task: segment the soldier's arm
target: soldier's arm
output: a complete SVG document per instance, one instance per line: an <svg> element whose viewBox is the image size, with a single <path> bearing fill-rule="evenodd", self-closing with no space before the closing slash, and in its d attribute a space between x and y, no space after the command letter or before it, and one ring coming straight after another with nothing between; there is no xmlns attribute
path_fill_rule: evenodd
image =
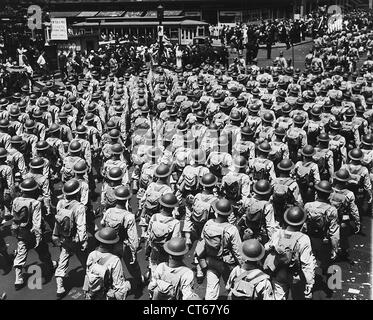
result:
<svg viewBox="0 0 373 320"><path fill-rule="evenodd" d="M111 291L109 292L114 294L116 300L125 300L125 299L127 295L128 288L128 284L125 279L122 265L119 259L119 258L116 257L115 261L112 266L111 269L111 273L112 285L110 290Z"/></svg>
<svg viewBox="0 0 373 320"><path fill-rule="evenodd" d="M64 160L66 155L65 154L64 146L62 142L58 145L58 151L60 158L63 161Z"/></svg>
<svg viewBox="0 0 373 320"><path fill-rule="evenodd" d="M314 179L314 183L316 184L320 182L320 177L319 170L317 164L314 163L313 167L312 168L313 175Z"/></svg>
<svg viewBox="0 0 373 320"><path fill-rule="evenodd" d="M316 261L312 251L311 243L309 237L304 235L300 238L298 242L300 250L299 253L300 261L301 265L301 269L304 275L306 282L306 293L310 293L314 284L315 280L315 275Z"/></svg>
<svg viewBox="0 0 373 320"><path fill-rule="evenodd" d="M273 286L270 280L269 279L265 279L258 284L256 288L257 293L263 301L264 300L275 300L275 298Z"/></svg>
<svg viewBox="0 0 373 320"><path fill-rule="evenodd" d="M133 259L134 257L135 259L136 254L139 244L138 237L138 233L136 227L135 218L133 214L130 214L127 219L127 226L126 230L127 230L129 244Z"/></svg>
<svg viewBox="0 0 373 320"><path fill-rule="evenodd" d="M86 221L86 210L84 206L82 205L81 204L77 210L76 209L75 216L75 220L77 232L77 237L78 235L79 242L83 242L87 241L88 237L87 238Z"/></svg>
<svg viewBox="0 0 373 320"><path fill-rule="evenodd" d="M334 167L333 152L330 151L326 154L328 155L327 160L327 164L330 178L332 178L334 174Z"/></svg>
<svg viewBox="0 0 373 320"><path fill-rule="evenodd" d="M338 222L338 213L336 208L332 207L327 214L328 220L328 236L330 237L332 248L334 255L336 255L338 250L340 238L340 226Z"/></svg>
<svg viewBox="0 0 373 320"><path fill-rule="evenodd" d="M364 172L362 172L364 179L364 189L368 192L370 199L372 196L372 186L369 173L367 169L364 166Z"/></svg>
<svg viewBox="0 0 373 320"><path fill-rule="evenodd" d="M283 159L289 159L289 149L287 144L284 144L283 149Z"/></svg>
<svg viewBox="0 0 373 320"><path fill-rule="evenodd" d="M360 226L360 217L358 208L355 201L355 195L351 192L347 197L348 202L349 206L349 210L348 214L352 216L354 220L356 225Z"/></svg>
<svg viewBox="0 0 373 320"><path fill-rule="evenodd" d="M24 157L22 154L20 157L19 155L17 162L18 168L23 179L27 172L27 171L25 163Z"/></svg>
<svg viewBox="0 0 373 320"><path fill-rule="evenodd" d="M233 255L236 261L236 262L240 263L242 259L241 257L240 250L242 243L237 227L234 226L229 229L231 235L229 240L231 244L231 252Z"/></svg>
<svg viewBox="0 0 373 320"><path fill-rule="evenodd" d="M180 285L180 289L182 293L182 300L194 300L198 297L194 291L193 290L194 280L194 276L193 271L189 270L183 274L181 278Z"/></svg>
<svg viewBox="0 0 373 320"><path fill-rule="evenodd" d="M9 167L8 167L5 173L6 177L7 184L11 194L15 193L14 192L14 181L12 169Z"/></svg>
<svg viewBox="0 0 373 320"><path fill-rule="evenodd" d="M251 180L250 179L248 176L245 176L242 180L242 185L241 192L242 198L246 198L250 197Z"/></svg>
<svg viewBox="0 0 373 320"><path fill-rule="evenodd" d="M273 162L271 162L269 170L270 180L272 181L276 179L276 174L274 169L274 165Z"/></svg>
<svg viewBox="0 0 373 320"><path fill-rule="evenodd" d="M271 239L274 232L277 226L276 225L276 219L275 221L273 206L269 203L265 205L264 210L264 214L266 226L265 226L267 233L268 237Z"/></svg>
<svg viewBox="0 0 373 320"><path fill-rule="evenodd" d="M88 200L89 191L86 185L84 186L86 187L82 187L81 192L81 197L80 201L85 207L86 205L87 207L88 203L89 198Z"/></svg>
<svg viewBox="0 0 373 320"><path fill-rule="evenodd" d="M42 221L41 204L39 201L36 201L34 207L33 205L32 220L32 225L31 232L35 233L37 245L38 244L41 238L42 234L41 225L42 225Z"/></svg>
<svg viewBox="0 0 373 320"><path fill-rule="evenodd" d="M172 238L180 238L181 236L181 230L180 221L177 220L177 221L174 226L172 234Z"/></svg>

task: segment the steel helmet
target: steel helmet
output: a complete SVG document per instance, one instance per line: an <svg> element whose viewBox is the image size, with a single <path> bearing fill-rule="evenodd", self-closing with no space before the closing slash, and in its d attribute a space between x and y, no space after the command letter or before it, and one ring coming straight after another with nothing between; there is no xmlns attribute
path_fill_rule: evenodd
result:
<svg viewBox="0 0 373 320"><path fill-rule="evenodd" d="M291 226L301 226L306 220L307 216L304 210L301 208L297 206L293 206L293 207L287 209L284 214L284 219L287 224Z"/></svg>
<svg viewBox="0 0 373 320"><path fill-rule="evenodd" d="M211 187L215 186L218 181L218 179L215 175L211 173L206 173L200 180L200 184L205 187Z"/></svg>
<svg viewBox="0 0 373 320"><path fill-rule="evenodd" d="M119 155L123 153L123 148L121 144L117 143L118 144L113 144L111 147L111 153L114 154L119 154Z"/></svg>
<svg viewBox="0 0 373 320"><path fill-rule="evenodd" d="M9 126L9 120L7 119L1 119L0 122L0 128L8 128Z"/></svg>
<svg viewBox="0 0 373 320"><path fill-rule="evenodd" d="M249 136L247 137L253 136L255 132L250 128L252 127L246 126L244 127L242 127L241 130L241 135L244 136Z"/></svg>
<svg viewBox="0 0 373 320"><path fill-rule="evenodd" d="M258 147L258 150L264 153L269 153L271 151L271 147L269 143L266 141L262 142Z"/></svg>
<svg viewBox="0 0 373 320"><path fill-rule="evenodd" d="M113 129L109 131L109 135L111 139L119 139L120 135L120 131L117 129Z"/></svg>
<svg viewBox="0 0 373 320"><path fill-rule="evenodd" d="M348 154L349 158L353 160L358 161L362 159L363 158L363 154L361 150L362 149L356 148L355 148L348 152Z"/></svg>
<svg viewBox="0 0 373 320"><path fill-rule="evenodd" d="M167 208L174 208L178 206L178 201L176 197L173 193L169 193L162 195L162 196L159 200L160 205Z"/></svg>
<svg viewBox="0 0 373 320"><path fill-rule="evenodd" d="M264 257L265 253L265 249L263 245L256 239L248 239L250 240L246 240L242 243L241 254L244 261L259 261Z"/></svg>
<svg viewBox="0 0 373 320"><path fill-rule="evenodd" d="M223 198L216 201L212 204L212 206L215 212L219 215L225 216L229 216L232 212L232 205L230 201L226 199Z"/></svg>
<svg viewBox="0 0 373 320"><path fill-rule="evenodd" d="M115 129L116 127L116 125L114 121L110 120L106 123L106 130L107 128L110 132L111 129Z"/></svg>
<svg viewBox="0 0 373 320"><path fill-rule="evenodd" d="M31 169L38 169L43 168L45 163L44 159L40 157L36 157L31 160L29 165Z"/></svg>
<svg viewBox="0 0 373 320"><path fill-rule="evenodd" d="M10 141L12 145L18 144L22 144L23 142L23 140L21 136L15 135L17 136L12 136Z"/></svg>
<svg viewBox="0 0 373 320"><path fill-rule="evenodd" d="M300 152L303 156L307 157L311 157L316 153L314 147L310 145L306 145Z"/></svg>
<svg viewBox="0 0 373 320"><path fill-rule="evenodd" d="M241 114L238 112L233 111L232 113L231 111L230 117L231 121L236 122L240 122L241 120Z"/></svg>
<svg viewBox="0 0 373 320"><path fill-rule="evenodd" d="M171 173L171 167L165 164L160 164L156 169L154 175L159 178L164 178L168 177Z"/></svg>
<svg viewBox="0 0 373 320"><path fill-rule="evenodd" d="M20 185L20 189L25 192L31 192L37 189L38 189L38 185L34 178L28 178L24 180L23 180L21 184Z"/></svg>
<svg viewBox="0 0 373 320"><path fill-rule="evenodd" d="M76 163L75 164L73 168L73 171L78 174L82 174L87 172L88 171L88 167L85 161L79 161Z"/></svg>
<svg viewBox="0 0 373 320"><path fill-rule="evenodd" d="M276 136L282 137L286 135L286 132L284 128L282 127L277 127L274 132Z"/></svg>
<svg viewBox="0 0 373 320"><path fill-rule="evenodd" d="M114 167L110 169L107 174L107 178L112 181L118 181L122 179L124 174L121 168L117 167Z"/></svg>
<svg viewBox="0 0 373 320"><path fill-rule="evenodd" d="M126 186L120 186L116 188L114 192L115 199L122 201L124 201L129 200L132 196L131 190Z"/></svg>
<svg viewBox="0 0 373 320"><path fill-rule="evenodd" d="M188 126L186 122L181 122L177 125L177 129L181 131L182 132L186 132L188 130Z"/></svg>
<svg viewBox="0 0 373 320"><path fill-rule="evenodd" d="M328 134L323 132L322 133L321 132L317 138L318 141L323 142L329 142L330 140L330 138Z"/></svg>
<svg viewBox="0 0 373 320"><path fill-rule="evenodd" d="M336 180L342 182L348 182L350 179L350 174L348 170L342 168L335 173L334 178Z"/></svg>
<svg viewBox="0 0 373 320"><path fill-rule="evenodd" d="M79 125L76 129L76 133L79 135L85 135L87 133L88 129L83 125Z"/></svg>
<svg viewBox="0 0 373 320"><path fill-rule="evenodd" d="M70 142L68 149L69 153L74 153L74 154L78 153L82 151L82 147L80 142L76 140L74 140Z"/></svg>
<svg viewBox="0 0 373 320"><path fill-rule="evenodd" d="M27 130L31 130L35 128L35 121L33 120L26 120L26 121L24 125L25 129Z"/></svg>
<svg viewBox="0 0 373 320"><path fill-rule="evenodd" d="M295 116L293 120L294 124L301 125L303 125L305 122L305 118L303 116L299 115Z"/></svg>
<svg viewBox="0 0 373 320"><path fill-rule="evenodd" d="M81 184L78 180L74 179L71 179L64 184L63 189L63 193L66 195L73 195L79 192L81 188Z"/></svg>
<svg viewBox="0 0 373 320"><path fill-rule="evenodd" d="M267 123L272 123L274 120L273 114L269 112L267 112L262 116L262 120Z"/></svg>
<svg viewBox="0 0 373 320"><path fill-rule="evenodd" d="M341 129L342 127L340 122L338 121L333 121L330 125L330 129L335 130L336 130L336 131Z"/></svg>
<svg viewBox="0 0 373 320"><path fill-rule="evenodd" d="M277 165L277 168L281 171L291 171L294 167L294 166L293 162L289 159L285 159L281 160Z"/></svg>
<svg viewBox="0 0 373 320"><path fill-rule="evenodd" d="M206 116L204 112L202 111L198 111L196 114L196 118L201 119L205 119Z"/></svg>
<svg viewBox="0 0 373 320"><path fill-rule="evenodd" d="M57 124L54 123L50 126L49 131L51 133L52 133L56 132L60 130L60 126Z"/></svg>
<svg viewBox="0 0 373 320"><path fill-rule="evenodd" d="M100 242L104 244L114 244L118 243L120 239L116 230L110 227L105 227L100 230L98 230L95 234L95 238Z"/></svg>
<svg viewBox="0 0 373 320"><path fill-rule="evenodd" d="M248 108L250 112L254 114L258 114L260 110L260 105L256 104L250 104L249 108Z"/></svg>
<svg viewBox="0 0 373 320"><path fill-rule="evenodd" d="M186 254L189 250L185 239L181 237L177 237L179 238L172 238L166 242L163 246L165 252L172 256L182 256Z"/></svg>
<svg viewBox="0 0 373 320"><path fill-rule="evenodd" d="M253 189L256 194L262 195L266 195L271 193L272 192L272 188L268 180L263 180L265 179L257 181L254 185L253 188Z"/></svg>
<svg viewBox="0 0 373 320"><path fill-rule="evenodd" d="M322 107L317 105L313 106L310 112L311 114L312 115L316 117L321 115L322 111Z"/></svg>
<svg viewBox="0 0 373 320"><path fill-rule="evenodd" d="M243 156L235 156L233 159L233 165L237 168L241 168L239 169L246 168L247 164L247 161L245 157Z"/></svg>
<svg viewBox="0 0 373 320"><path fill-rule="evenodd" d="M6 149L2 147L0 147L0 158L7 158L8 153Z"/></svg>
<svg viewBox="0 0 373 320"><path fill-rule="evenodd" d="M9 102L6 98L2 98L1 100L0 98L0 107L3 107L8 105L9 103Z"/></svg>
<svg viewBox="0 0 373 320"><path fill-rule="evenodd" d="M315 185L315 189L320 192L325 193L332 193L332 188L331 184L327 181L325 180L323 180L321 181Z"/></svg>
<svg viewBox="0 0 373 320"><path fill-rule="evenodd" d="M361 142L366 145L369 146L373 145L373 135L371 134L366 134L362 136Z"/></svg>
<svg viewBox="0 0 373 320"><path fill-rule="evenodd" d="M43 140L40 141L39 140L36 144L36 150L41 151L49 149L50 145L48 144L49 143Z"/></svg>

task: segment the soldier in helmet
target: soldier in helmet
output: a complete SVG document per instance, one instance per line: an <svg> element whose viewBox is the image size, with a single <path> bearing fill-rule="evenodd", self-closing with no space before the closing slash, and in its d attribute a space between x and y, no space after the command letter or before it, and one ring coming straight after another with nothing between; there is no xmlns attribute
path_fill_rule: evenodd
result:
<svg viewBox="0 0 373 320"><path fill-rule="evenodd" d="M151 249L149 263L149 267L151 274L154 274L157 265L162 262L166 262L168 258L163 246L167 241L173 238L181 237L181 232L180 221L173 217L173 212L178 205L178 201L175 195L170 192L164 192L159 199L159 203L158 212L152 215L149 220L148 233L148 243Z"/></svg>
<svg viewBox="0 0 373 320"><path fill-rule="evenodd" d="M217 300L219 296L220 286L219 284L221 276L226 283L230 273L236 265L240 263L241 259L240 249L242 242L237 228L228 222L228 218L232 211L232 207L230 201L223 198L213 203L212 207L215 214L216 218L208 220L204 226L202 231L201 236L196 248L196 253L201 267L207 278L207 284L205 298L207 300ZM211 240L218 237L220 239L219 243Z"/></svg>
<svg viewBox="0 0 373 320"><path fill-rule="evenodd" d="M172 193L172 189L169 185L169 177L171 174L171 170L170 166L163 164L159 164L156 168L153 174L157 181L149 183L142 197L139 201L139 212L141 212L141 219L140 224L142 231L141 237L143 240L147 237L146 233L150 219L159 209L159 200L163 195L168 193Z"/></svg>
<svg viewBox="0 0 373 320"><path fill-rule="evenodd" d="M232 158L230 148L232 141L229 141L229 136L223 135L223 134L219 136L217 145L215 147L210 153L206 161L206 165L209 170L218 177L219 181L221 181L222 177L226 175L229 169L232 164Z"/></svg>
<svg viewBox="0 0 373 320"><path fill-rule="evenodd" d="M329 261L333 261L336 259L339 247L340 235L340 228L337 208L330 204L329 197L333 190L331 184L327 181L323 180L316 184L315 187L317 195L316 200L305 204L304 209L307 215L307 219L305 225L305 231L310 237L312 247L315 257L321 261L321 266L323 270L326 270L329 265ZM324 242L328 243L330 241L331 248L328 246L329 252L325 252L325 246L321 245Z"/></svg>
<svg viewBox="0 0 373 320"><path fill-rule="evenodd" d="M86 163L86 162L82 157L82 147L80 143L81 142L75 141L73 140L69 145L68 149L68 153L64 159L63 162L61 170L62 182L66 182L74 177L74 175L73 168L75 164L79 162L83 162Z"/></svg>
<svg viewBox="0 0 373 320"><path fill-rule="evenodd" d="M265 250L262 244L256 239L252 239L243 241L241 251L242 263L234 268L231 272L227 282L226 288L228 292L228 300L274 300L275 298L272 284L269 275L262 271L261 261L263 260L265 254ZM242 290L243 285L246 289Z"/></svg>
<svg viewBox="0 0 373 320"><path fill-rule="evenodd" d="M255 151L254 134L255 132L248 126L244 126L243 128L242 126L240 133L237 138L237 140L234 145L233 143L232 150L232 155L235 156L242 156L246 158L247 160L255 157Z"/></svg>
<svg viewBox="0 0 373 320"><path fill-rule="evenodd" d="M0 148L0 208L1 220L4 218L9 218L11 214L10 212L11 208L12 198L14 194L14 175L11 167L7 163L7 157L8 153L5 148Z"/></svg>
<svg viewBox="0 0 373 320"><path fill-rule="evenodd" d="M257 128L255 135L258 144L263 142L264 140L271 141L274 134L275 129L272 124L275 120L275 118L272 113L268 112L267 112L262 115L262 125Z"/></svg>
<svg viewBox="0 0 373 320"><path fill-rule="evenodd" d="M135 279L137 288L141 287L142 280L140 267L137 260L137 251L139 243L134 214L128 210L127 202L131 199L132 195L130 189L126 186L120 186L115 189L114 194L116 200L115 207L109 208L104 212L101 221L101 225L104 227L111 227L116 231L122 243L122 247L118 251L119 255L123 257L123 260L131 276Z"/></svg>
<svg viewBox="0 0 373 320"><path fill-rule="evenodd" d="M351 150L348 154L349 160L351 161L347 164L342 165L341 169L346 169L349 173L351 178L347 186L347 188L355 194L356 198L356 203L359 209L360 215L365 214L371 215L372 191L372 186L369 172L367 168L362 165L363 153L360 149L356 148Z"/></svg>
<svg viewBox="0 0 373 320"><path fill-rule="evenodd" d="M52 124L52 125L49 129L49 135L50 135L46 140L46 142L50 145L51 149L52 157L51 155L52 167L52 171L53 171L55 175L59 175L59 172L62 166L62 164L65 158L65 149L63 141L60 138L60 127L56 124Z"/></svg>
<svg viewBox="0 0 373 320"><path fill-rule="evenodd" d="M86 276L85 282L83 288L87 300L125 300L131 288L130 282L125 280L122 265L119 258L115 253L115 247L121 239L114 228L106 227L95 233L95 237L99 243L99 247L89 254L86 265L87 265ZM95 286L96 283L90 282L89 275L93 274L92 278L95 278L98 265L104 267L108 276L109 282L106 287Z"/></svg>
<svg viewBox="0 0 373 320"><path fill-rule="evenodd" d="M11 137L8 133L8 131L9 121L6 119L1 119L0 122L0 147L4 148L8 150L10 147L10 141Z"/></svg>
<svg viewBox="0 0 373 320"><path fill-rule="evenodd" d="M81 198L81 184L75 179L71 179L64 184L63 189L64 198L57 203L55 220L56 221L52 237L53 242L61 247L61 251L57 267L55 273L57 288L56 294L58 298L64 297L65 293L64 281L68 268L70 258L74 254L76 255L84 269L86 266L87 256L86 252L88 244L87 228L86 223L86 207L79 201Z"/></svg>
<svg viewBox="0 0 373 320"><path fill-rule="evenodd" d="M304 204L311 201L314 201L314 187L320 180L320 176L319 172L318 165L314 162L313 157L315 154L315 150L312 146L308 145L301 150L302 160L296 163L292 172L296 180L299 187L300 192Z"/></svg>
<svg viewBox="0 0 373 320"><path fill-rule="evenodd" d="M280 161L284 159L289 159L289 152L288 145L284 142L284 138L286 134L286 132L284 128L278 127L275 130L274 135L272 139L273 140L269 142L271 149L268 158L273 162L275 167L275 171L277 170L277 166Z"/></svg>
<svg viewBox="0 0 373 320"><path fill-rule="evenodd" d="M334 165L333 152L329 148L329 143L330 139L328 133L320 133L317 138L318 144L315 148L315 155L312 157L317 164L319 169L320 179L330 181L333 176L334 172Z"/></svg>
<svg viewBox="0 0 373 320"><path fill-rule="evenodd" d="M22 177L23 178L27 171L26 168L25 157L23 153L23 147L24 143L21 137L19 136L13 136L10 140L10 148L8 149L7 162L11 167L13 171L13 175L16 183L18 184Z"/></svg>
<svg viewBox="0 0 373 320"><path fill-rule="evenodd" d="M307 145L307 134L303 127L305 123L305 119L301 116L295 116L293 120L294 126L288 129L286 133L285 140L287 143L289 151L289 157L295 164L299 159L299 150Z"/></svg>
<svg viewBox="0 0 373 320"><path fill-rule="evenodd" d="M247 173L250 177L253 182L254 183L261 179L265 179L270 181L274 180L276 176L274 168L274 165L272 161L268 159L268 155L272 149L270 145L266 140L258 146L257 151L257 157L249 160L248 164Z"/></svg>
<svg viewBox="0 0 373 320"><path fill-rule="evenodd" d="M304 294L302 299L312 299L312 291L315 281L315 276L316 260L313 254L310 237L300 231L307 218L305 211L299 207L295 206L286 210L284 215L285 229L279 229L275 231L270 241L265 244L265 249L269 253L264 263L264 271L270 273L274 286L275 300L288 300L289 292L292 288L301 287ZM288 247L292 253L290 257L285 257L282 248ZM297 297L296 292L292 290L293 299ZM303 279L295 284L292 279Z"/></svg>
<svg viewBox="0 0 373 320"><path fill-rule="evenodd" d="M102 171L101 172L102 176L106 176L107 172L112 168L114 167L118 167L124 172L123 177L122 184L124 185L129 184L129 175L127 162L123 159L124 147L120 144L118 143L111 146L111 156L108 160L103 163Z"/></svg>
<svg viewBox="0 0 373 320"><path fill-rule="evenodd" d="M27 259L28 251L34 248L38 254L40 260L44 265L44 283L49 282L53 276L54 266L49 252L47 243L43 239L44 224L43 223L41 208L41 202L37 198L38 183L34 179L30 178L25 180L20 184L21 196L14 199L12 207L13 222L11 227L12 233L17 239L17 249L13 264L15 271L15 289L18 290L22 288L24 284L22 269L25 265Z"/></svg>
<svg viewBox="0 0 373 320"><path fill-rule="evenodd" d="M303 205L302 199L300 193L300 191L295 179L290 175L294 165L290 159L285 159L280 161L277 165L278 175L271 183L273 190L271 201L272 201L276 221L282 226L284 225L283 216L285 211L290 207L296 205Z"/></svg>
<svg viewBox="0 0 373 320"><path fill-rule="evenodd" d="M168 260L159 264L154 270L151 280L148 286L151 301L152 300L201 300L194 291L194 281L193 272L183 263L183 259L188 250L186 242L183 238L172 238L163 244L163 250L168 256ZM167 283L167 289L158 285L161 283Z"/></svg>

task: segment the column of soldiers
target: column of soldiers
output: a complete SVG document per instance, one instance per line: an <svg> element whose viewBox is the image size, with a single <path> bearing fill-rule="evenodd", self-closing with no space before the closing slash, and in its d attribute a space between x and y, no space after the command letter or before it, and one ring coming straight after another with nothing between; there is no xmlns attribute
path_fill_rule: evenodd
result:
<svg viewBox="0 0 373 320"><path fill-rule="evenodd" d="M43 266L43 281L48 283L55 276L57 297L64 297L70 257L76 255L86 272L84 290L88 299L111 299L124 300L131 290L140 298L142 288L147 281L150 299L198 299L193 283L207 281L205 299L219 299L221 277L225 283L229 299L288 299L289 295L311 299L317 264L325 271L331 263L348 257L348 237L361 231L361 217L372 215L373 137L371 131L373 120L373 61L371 48L362 66L351 72L341 59L334 59L334 52L359 45L372 46L373 33L366 31L358 40L349 37L340 42L337 35L319 40L323 42L307 56L305 69L284 68L275 60L274 65L260 68L253 66L238 75L233 64L228 70L219 64L186 65L183 69L148 68L144 65L139 74L126 73L123 77L103 76L95 70L82 81L69 76L63 86L55 87L48 81L39 93L25 88L8 99L0 99L0 208L3 222L11 220L11 232L17 240L17 249L13 260L2 237L0 245L1 254L15 274L15 289L21 289L25 282L23 272L29 250L36 249ZM140 245L144 248L149 265L148 270L141 270L136 256ZM58 261L53 261L48 248L48 241L61 248ZM196 273L184 265L183 256L192 251ZM90 253L89 235L95 235L98 247ZM132 284L124 277L121 258L133 279Z"/></svg>

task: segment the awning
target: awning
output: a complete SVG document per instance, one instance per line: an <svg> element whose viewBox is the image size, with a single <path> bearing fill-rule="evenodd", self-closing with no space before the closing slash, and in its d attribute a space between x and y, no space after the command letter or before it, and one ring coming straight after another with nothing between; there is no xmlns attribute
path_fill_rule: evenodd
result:
<svg viewBox="0 0 373 320"><path fill-rule="evenodd" d="M96 16L97 17L119 17L123 15L125 11L103 11L99 12Z"/></svg>
<svg viewBox="0 0 373 320"><path fill-rule="evenodd" d="M165 10L164 12L164 16L180 16L182 12L181 10Z"/></svg>
<svg viewBox="0 0 373 320"><path fill-rule="evenodd" d="M160 24L156 21L115 21L111 22L103 22L100 24L97 22L82 22L73 24L73 27L92 27L96 26L105 27L113 27L120 26L124 27L139 26L150 26L155 27L159 25ZM208 23L200 21L192 20L185 20L183 21L164 21L163 24L165 26L203 26L208 25Z"/></svg>
<svg viewBox="0 0 373 320"><path fill-rule="evenodd" d="M99 11L82 11L84 12L80 12L77 16L78 17L91 17L95 16L98 12Z"/></svg>
<svg viewBox="0 0 373 320"><path fill-rule="evenodd" d="M143 11L127 11L124 16L125 17L141 17L143 13Z"/></svg>
<svg viewBox="0 0 373 320"><path fill-rule="evenodd" d="M51 12L50 15L51 18L59 18L76 17L80 12L81 11L75 12L77 11L71 11L67 12Z"/></svg>
<svg viewBox="0 0 373 320"><path fill-rule="evenodd" d="M147 12L144 17L157 17L157 11L147 11Z"/></svg>

